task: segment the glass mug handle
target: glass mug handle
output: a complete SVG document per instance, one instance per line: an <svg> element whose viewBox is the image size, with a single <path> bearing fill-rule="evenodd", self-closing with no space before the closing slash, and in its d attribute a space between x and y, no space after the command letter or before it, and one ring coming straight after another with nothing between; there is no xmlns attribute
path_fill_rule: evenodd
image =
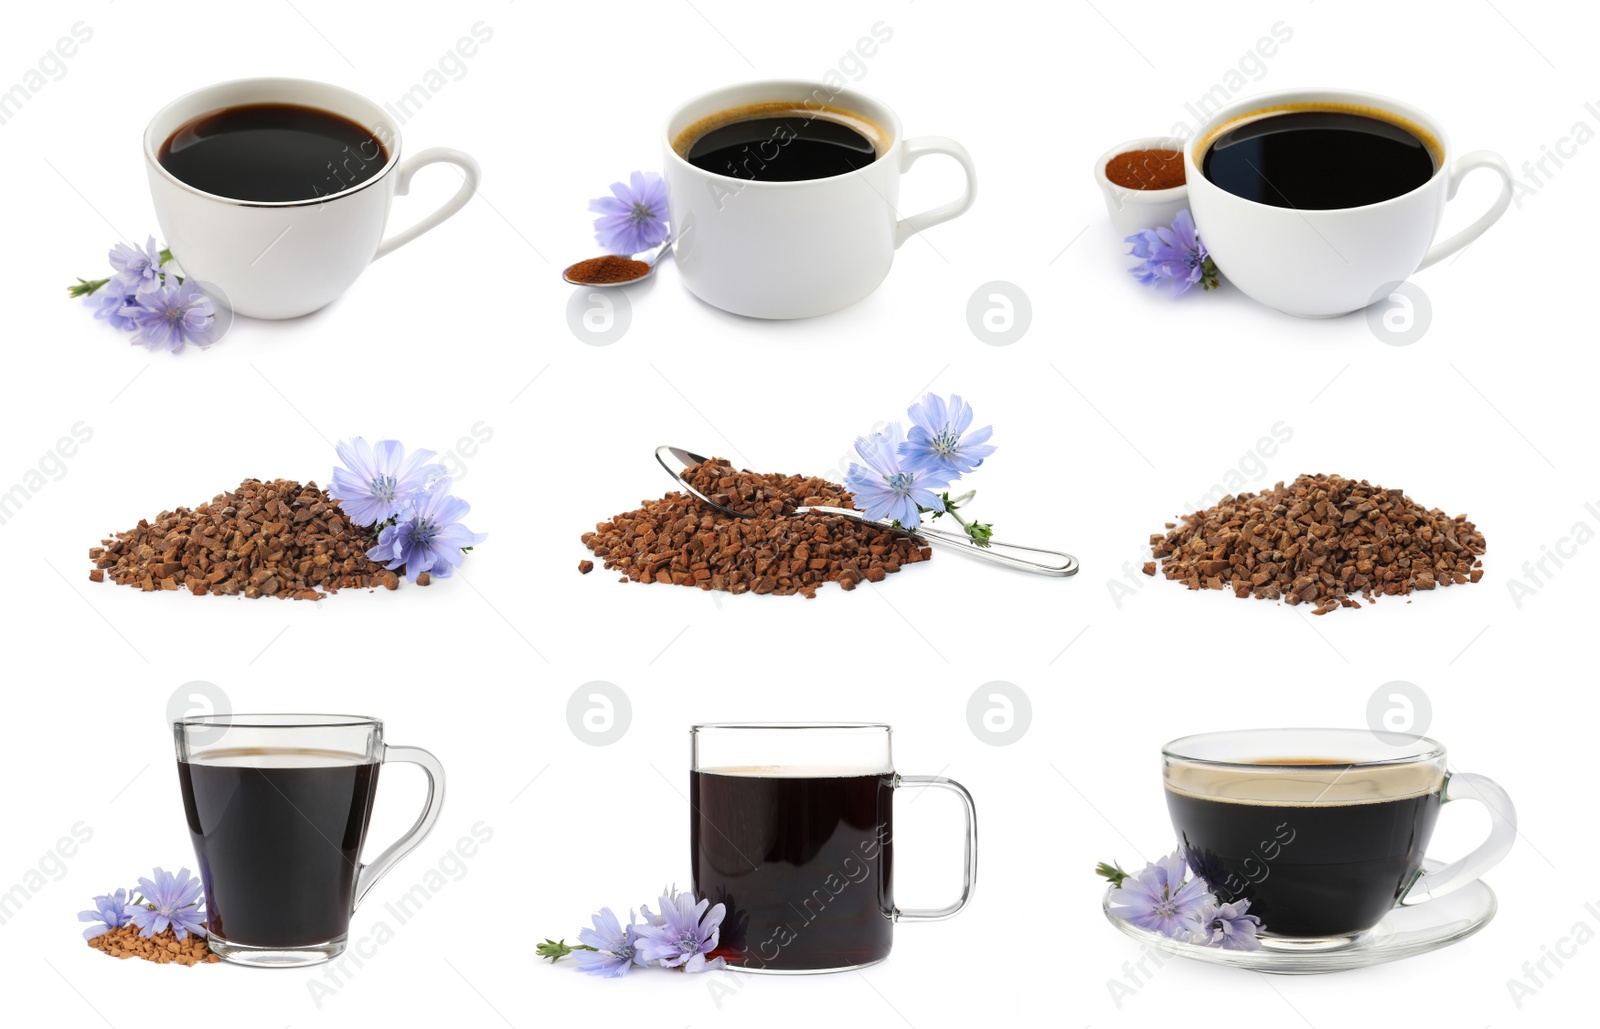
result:
<svg viewBox="0 0 1600 1029"><path fill-rule="evenodd" d="M943 908L931 909L904 909L896 907L893 912L893 920L897 922L920 922L944 920L957 914L970 902L975 886L977 852L976 815L974 802L969 792L959 782L940 776L903 776L896 773L892 783L895 788L941 788L956 794L962 802L965 815L965 841L964 874L961 894L955 902Z"/></svg>
<svg viewBox="0 0 1600 1029"><path fill-rule="evenodd" d="M408 195L411 178L422 167L436 163L449 163L457 167L464 181L456 193L439 208L413 225L382 241L373 256L375 261L437 226L458 212L474 195L481 176L480 166L468 154L448 148L437 147L426 149L403 161L395 170L396 177L395 196Z"/></svg>
<svg viewBox="0 0 1600 1029"><path fill-rule="evenodd" d="M928 228L961 215L970 208L975 198L976 186L975 170L969 154L961 144L950 138L939 136L925 136L908 139L903 143L899 171L906 173L920 157L930 154L940 154L952 157L961 165L965 176L965 186L960 196L935 208L899 220L895 226L894 248L898 249L914 235Z"/></svg>
<svg viewBox="0 0 1600 1029"><path fill-rule="evenodd" d="M1467 773L1453 773L1446 778L1441 804L1460 799L1476 799L1488 809L1491 820L1490 832L1486 841L1468 855L1437 870L1420 874L1400 900L1401 906L1410 906L1438 898L1476 881L1510 852L1517 834L1517 818L1513 803L1504 789L1488 777Z"/></svg>
<svg viewBox="0 0 1600 1029"><path fill-rule="evenodd" d="M384 746L378 763L401 762L418 764L423 770L428 780L428 793L423 811L408 831L398 840L387 848L373 861L360 866L357 879L352 910L360 905L365 896L396 863L422 842L431 830L440 815L444 793L444 771L441 763L429 752L421 748L397 746Z"/></svg>

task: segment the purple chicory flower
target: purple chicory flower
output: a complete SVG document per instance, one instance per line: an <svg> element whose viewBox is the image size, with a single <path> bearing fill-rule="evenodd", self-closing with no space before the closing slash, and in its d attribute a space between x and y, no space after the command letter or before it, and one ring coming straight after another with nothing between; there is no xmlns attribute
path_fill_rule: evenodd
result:
<svg viewBox="0 0 1600 1029"><path fill-rule="evenodd" d="M629 257L662 244L668 239L666 186L661 176L655 173L635 171L631 174L629 183L615 182L610 188L613 195L594 199L589 202L589 209L602 215L595 222L597 242L609 252Z"/></svg>
<svg viewBox="0 0 1600 1029"><path fill-rule="evenodd" d="M707 955L718 948L719 928L726 911L724 904L711 905L709 900L697 900L691 891L676 892L669 890L660 897L661 913L653 916L647 907L642 910L648 922L638 927L638 952L645 961L690 972L698 972L725 966L725 960L719 957L708 960Z"/></svg>
<svg viewBox="0 0 1600 1029"><path fill-rule="evenodd" d="M201 880L191 875L185 867L174 876L157 866L154 870L154 880L142 878L137 881L144 901L133 906L130 912L132 922L141 928L140 937L150 938L171 926L180 941L190 933L205 937L202 887Z"/></svg>
<svg viewBox="0 0 1600 1029"><path fill-rule="evenodd" d="M844 482L854 496L856 505L868 518L897 521L902 527L913 528L920 523L919 507L941 512L945 510L944 502L934 490L947 488L950 482L941 472L903 467L900 458L901 447L906 438L900 423L894 422L869 437L857 437L854 448L865 463L865 467L851 462Z"/></svg>
<svg viewBox="0 0 1600 1029"><path fill-rule="evenodd" d="M573 949L571 956L582 972L603 977L619 977L626 974L633 965L643 966L649 964L637 951L638 935L637 914L630 911L630 922L624 927L608 906L592 917L594 928L579 930L578 937L580 943L596 948L595 952Z"/></svg>
<svg viewBox="0 0 1600 1029"><path fill-rule="evenodd" d="M443 464L430 463L435 451L420 449L408 453L398 440L381 440L372 447L361 436L336 444L336 452L343 466L334 468L328 490L330 497L339 500L343 511L356 526L368 526L401 516L438 480L447 476Z"/></svg>
<svg viewBox="0 0 1600 1029"><path fill-rule="evenodd" d="M163 349L174 352L189 344L203 347L215 342L215 306L209 297L191 280L180 282L172 275L157 290L136 294L135 303L122 307L118 313L132 321L137 330L131 342L156 350Z"/></svg>
<svg viewBox="0 0 1600 1029"><path fill-rule="evenodd" d="M948 401L931 393L910 407L908 413L912 423L905 440L897 448L903 464L912 470L941 473L951 482L976 468L997 449L986 442L992 435L992 425L968 431L973 420L973 409L958 395L952 394Z"/></svg>
<svg viewBox="0 0 1600 1029"><path fill-rule="evenodd" d="M123 294L148 293L159 289L163 283L160 252L152 235L142 250L126 243L118 242L109 250L108 259L114 273L110 285Z"/></svg>
<svg viewBox="0 0 1600 1029"><path fill-rule="evenodd" d="M125 288L114 281L110 281L99 292L84 297L84 305L94 310L94 318L106 320L115 329L129 331L138 328L137 322L124 311L129 308L138 308L138 295L132 292L124 292Z"/></svg>
<svg viewBox="0 0 1600 1029"><path fill-rule="evenodd" d="M1249 900L1241 900L1228 903L1218 903L1213 897L1207 897L1196 916L1196 925L1192 933L1193 943L1230 950L1253 951L1261 947L1257 934L1262 928L1261 920L1256 916L1248 913Z"/></svg>
<svg viewBox="0 0 1600 1029"><path fill-rule="evenodd" d="M132 918L128 909L130 897L126 889L117 889L114 894L100 895L93 898L94 909L82 911L78 914L78 921L101 923L84 930L83 935L84 940L93 939L104 933L127 925Z"/></svg>
<svg viewBox="0 0 1600 1029"><path fill-rule="evenodd" d="M1197 283L1201 283L1204 289L1216 288L1220 283L1217 270L1197 232L1190 212L1186 209L1179 212L1171 225L1144 230L1124 240L1133 245L1129 253L1143 261L1129 271L1144 285L1165 283L1173 296L1181 294Z"/></svg>
<svg viewBox="0 0 1600 1029"><path fill-rule="evenodd" d="M1181 850L1145 866L1142 871L1125 879L1110 895L1110 906L1113 914L1131 924L1177 939L1187 939L1198 927L1198 918L1203 907L1210 898L1205 881L1195 877L1185 883L1186 866Z"/></svg>
<svg viewBox="0 0 1600 1029"><path fill-rule="evenodd" d="M377 544L366 555L374 561L385 562L388 569L395 570L404 566L406 576L414 582L425 571L435 578L448 578L462 561L462 549L483 542L487 534L472 533L460 521L470 510L470 505L459 498L448 495L453 481L447 477L436 481L395 524L382 528Z"/></svg>

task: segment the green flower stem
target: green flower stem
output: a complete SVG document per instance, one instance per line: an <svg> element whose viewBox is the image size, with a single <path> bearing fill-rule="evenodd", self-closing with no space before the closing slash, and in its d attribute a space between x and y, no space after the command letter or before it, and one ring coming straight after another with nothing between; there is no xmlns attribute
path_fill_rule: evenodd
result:
<svg viewBox="0 0 1600 1029"><path fill-rule="evenodd" d="M583 944L573 945L566 944L564 940L556 941L548 939L535 947L538 957L547 959L553 963L577 950L597 951L597 948Z"/></svg>
<svg viewBox="0 0 1600 1029"><path fill-rule="evenodd" d="M69 298L78 298L92 295L111 281L110 278L105 278L90 280L79 278L76 284L67 287ZM174 259L170 249L163 249L158 254L159 264L163 266ZM181 283L183 279L181 277L177 280Z"/></svg>
<svg viewBox="0 0 1600 1029"><path fill-rule="evenodd" d="M1095 866L1095 873L1109 881L1113 888L1120 888L1124 880L1131 875L1114 863L1101 862Z"/></svg>
<svg viewBox="0 0 1600 1029"><path fill-rule="evenodd" d="M975 490L970 490L952 499L948 492L940 496L945 506L943 510L939 511L919 506L919 512L926 513L932 511L935 520L947 513L961 525L966 535L979 547L987 547L992 536L992 524L966 520L957 513L958 508L970 502L975 495Z"/></svg>

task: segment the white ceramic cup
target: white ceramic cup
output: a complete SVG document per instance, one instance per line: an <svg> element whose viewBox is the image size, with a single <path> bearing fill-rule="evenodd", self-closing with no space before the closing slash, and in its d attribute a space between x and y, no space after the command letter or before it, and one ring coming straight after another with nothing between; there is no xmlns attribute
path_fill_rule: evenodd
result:
<svg viewBox="0 0 1600 1029"><path fill-rule="evenodd" d="M1119 241L1147 229L1169 226L1180 212L1189 206L1186 184L1158 190L1133 189L1117 185L1105 173L1110 161L1122 154L1149 149L1182 152L1186 146L1182 138L1170 136L1152 136L1130 140L1104 153L1095 163L1094 176L1105 200L1109 217Z"/></svg>
<svg viewBox="0 0 1600 1029"><path fill-rule="evenodd" d="M1199 236L1225 278L1253 299L1294 316L1331 317L1362 309L1387 295L1388 288L1473 242L1504 214L1513 199L1512 173L1501 156L1486 150L1456 156L1442 128L1431 116L1406 103L1378 95L1340 89L1304 89L1268 93L1226 105L1201 126L1186 149L1186 173L1190 206ZM1431 149L1436 171L1426 183L1396 198L1360 207L1326 210L1300 210L1267 205L1233 195L1206 179L1200 170L1206 149L1220 133L1247 121L1289 109L1335 110L1366 114L1401 124ZM1488 212L1457 234L1434 244L1445 207L1467 174L1481 167L1501 176L1502 190Z"/></svg>
<svg viewBox="0 0 1600 1029"><path fill-rule="evenodd" d="M400 130L378 104L341 87L293 78L256 78L221 83L192 92L161 108L144 133L144 156L157 219L166 244L184 273L223 295L218 298L239 314L266 319L292 318L316 311L342 294L370 263L430 230L461 209L474 194L481 173L474 159L447 147L427 149L401 162ZM204 192L177 179L158 162L159 149L176 130L196 117L231 107L255 103L284 103L316 108L344 117L370 131L388 157L380 172L353 187L305 200L281 202L245 201ZM407 193L412 175L423 166L443 162L457 166L465 182L446 204L412 226L384 239L391 198Z"/></svg>
<svg viewBox="0 0 1600 1029"><path fill-rule="evenodd" d="M891 267L895 251L916 233L966 212L975 198L975 172L968 152L956 141L935 135L905 139L899 117L889 107L859 92L798 80L745 83L708 92L678 107L668 119L662 140L674 254L687 289L706 302L737 315L774 319L804 318L836 311L862 300L882 282ZM674 139L696 122L726 110L775 101L814 110L826 106L850 112L873 124L881 136L878 157L871 164L841 175L793 182L754 181L707 172L689 163L673 147ZM967 176L964 190L956 199L914 216L901 217L898 206L900 176L922 156L941 153L958 161ZM781 159L781 143L770 142L769 152L754 153L753 159Z"/></svg>

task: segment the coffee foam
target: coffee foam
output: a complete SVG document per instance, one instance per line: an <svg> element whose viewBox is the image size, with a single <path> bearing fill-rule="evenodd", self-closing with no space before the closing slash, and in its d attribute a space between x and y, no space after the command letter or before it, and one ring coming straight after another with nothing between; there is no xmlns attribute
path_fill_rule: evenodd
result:
<svg viewBox="0 0 1600 1029"><path fill-rule="evenodd" d="M1385 109L1368 105L1330 101L1314 101L1281 104L1259 109L1236 116L1207 132L1193 148L1194 162L1198 168L1207 149L1217 137L1243 124L1278 114L1300 112L1328 112L1361 115L1399 127L1410 133L1423 143L1431 155L1436 171L1444 165L1444 147L1431 132L1411 119Z"/></svg>
<svg viewBox="0 0 1600 1029"><path fill-rule="evenodd" d="M191 756L187 763L195 765L226 767L286 768L321 768L373 764L364 754L320 749L241 747L209 750Z"/></svg>
<svg viewBox="0 0 1600 1029"><path fill-rule="evenodd" d="M809 766L805 765L746 765L703 768L697 769L700 773L733 777L801 779L820 778L850 778L874 775L893 775L892 769L885 767L825 765Z"/></svg>
<svg viewBox="0 0 1600 1029"><path fill-rule="evenodd" d="M871 143L878 158L888 151L892 135L872 119L844 108L806 102L775 101L743 105L722 110L695 121L677 134L672 143L673 150L685 160L694 143L713 130L736 122L794 114L807 119L820 118L841 124L859 133Z"/></svg>
<svg viewBox="0 0 1600 1029"><path fill-rule="evenodd" d="M1169 759L1165 770L1166 788L1189 797L1252 805L1304 807L1353 805L1393 801L1441 791L1444 778L1443 768L1433 762L1414 762L1396 765L1365 765L1332 759L1268 758L1258 763L1216 766Z"/></svg>

